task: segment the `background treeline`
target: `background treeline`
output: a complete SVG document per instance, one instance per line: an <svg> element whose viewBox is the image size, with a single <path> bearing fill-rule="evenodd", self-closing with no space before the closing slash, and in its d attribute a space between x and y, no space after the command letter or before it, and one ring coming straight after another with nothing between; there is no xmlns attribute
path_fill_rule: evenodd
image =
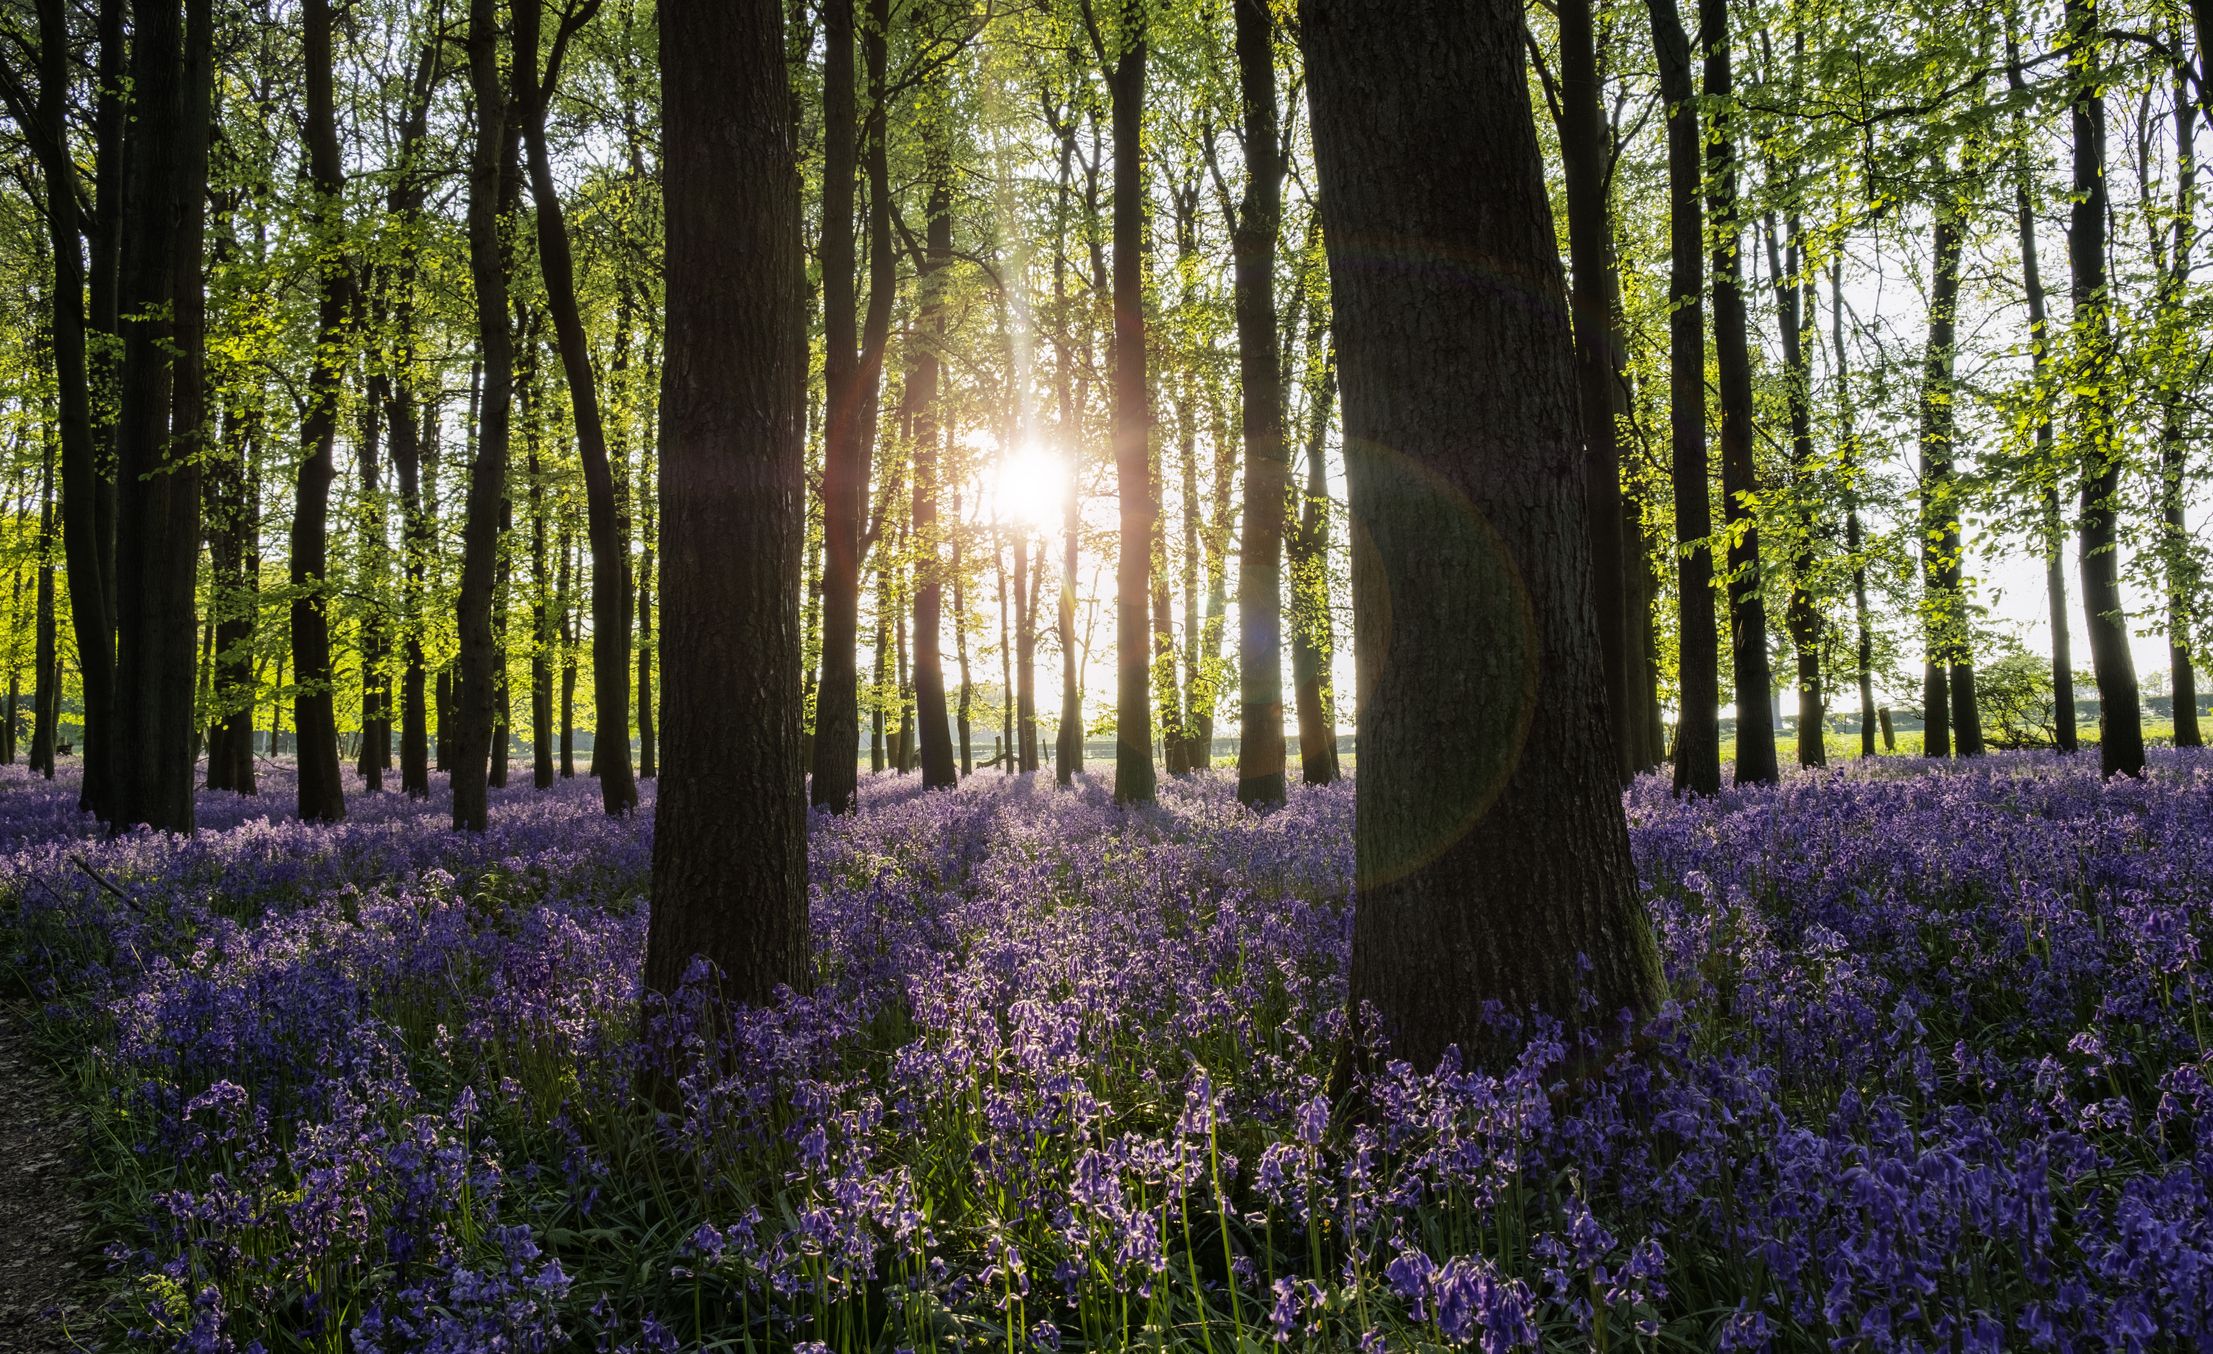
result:
<svg viewBox="0 0 2213 1354"><path fill-rule="evenodd" d="M601 773L612 812L657 768L657 460L665 270L657 15L646 0L25 0L0 15L0 89L8 116L0 227L0 637L9 757L87 756L86 803L111 821L189 826L191 784L249 788L258 755L298 748L304 813L342 816L345 778L427 794L430 776ZM2208 414L2196 142L2213 113L2205 4L1560 1L1527 11L1527 71L1574 303L1588 463L1601 637L1623 773L1672 759L1685 789L1720 784L1722 707L1733 702L1736 776L1821 760L1832 711L1876 749L1878 703L1915 706L1931 754L2039 738L2075 747L2075 663L2089 671L2109 767L2140 764L2143 726L2128 633L2165 635L2174 741L2195 744L2202 552L2193 523ZM785 12L810 301L802 677L818 803L847 803L859 761L945 780L975 767L1079 769L1086 734L1114 739L1121 786L1205 763L1233 731L1247 798L1280 796L1290 720L1307 780L1332 777L1350 607L1332 310L1295 13L1258 4L817 0ZM2001 553L2045 560L2056 653L2027 655L1974 584ZM1385 234L1343 245L1378 270L1405 264ZM481 610L489 651L463 642ZM2067 652L2076 614L2093 652Z"/></svg>

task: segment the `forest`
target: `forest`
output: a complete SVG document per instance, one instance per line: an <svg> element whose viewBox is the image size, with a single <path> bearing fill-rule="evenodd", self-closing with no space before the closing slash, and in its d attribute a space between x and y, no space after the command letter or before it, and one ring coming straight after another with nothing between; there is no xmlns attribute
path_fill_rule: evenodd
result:
<svg viewBox="0 0 2213 1354"><path fill-rule="evenodd" d="M0 1350L718 1352L2213 1349L2213 757L2202 745L2213 308L2196 150L2213 118L2212 0L0 0L0 1236Z"/></svg>

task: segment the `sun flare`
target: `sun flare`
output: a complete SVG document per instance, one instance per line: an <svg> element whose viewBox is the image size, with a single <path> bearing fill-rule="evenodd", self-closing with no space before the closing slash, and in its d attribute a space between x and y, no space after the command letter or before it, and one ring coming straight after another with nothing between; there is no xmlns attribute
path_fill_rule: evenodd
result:
<svg viewBox="0 0 2213 1354"><path fill-rule="evenodd" d="M998 517L1041 529L1055 526L1060 520L1068 479L1067 467L1061 458L1037 446L1023 446L1015 449L1000 462L994 480L994 494Z"/></svg>

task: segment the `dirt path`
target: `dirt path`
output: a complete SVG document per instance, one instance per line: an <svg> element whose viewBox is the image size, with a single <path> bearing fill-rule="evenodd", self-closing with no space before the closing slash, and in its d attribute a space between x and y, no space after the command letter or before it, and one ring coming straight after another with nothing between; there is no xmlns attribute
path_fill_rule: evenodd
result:
<svg viewBox="0 0 2213 1354"><path fill-rule="evenodd" d="M75 1188L79 1157L76 1114L49 1063L31 1046L19 1008L0 1003L0 1354L41 1354L90 1348L96 1326L88 1305L95 1300L101 1262L89 1239L90 1211Z"/></svg>

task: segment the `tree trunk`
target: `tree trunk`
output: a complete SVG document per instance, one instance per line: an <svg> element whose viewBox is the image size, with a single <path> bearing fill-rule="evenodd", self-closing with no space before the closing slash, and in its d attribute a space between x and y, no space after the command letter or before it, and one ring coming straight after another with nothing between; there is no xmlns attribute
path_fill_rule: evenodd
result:
<svg viewBox="0 0 2213 1354"><path fill-rule="evenodd" d="M2109 387L2117 360L2111 328L2106 264L2108 200L2105 178L2106 124L2095 0L2066 0L2067 46L2077 82L2072 101L2073 191L2069 248L2078 372L2070 374L2069 385L2077 390L2077 455L2081 462L2079 565L2093 664L2101 701L2101 766L2106 775L2142 776L2145 763L2138 688L2120 582L2118 527L2121 458Z"/></svg>
<svg viewBox="0 0 2213 1354"><path fill-rule="evenodd" d="M135 0L132 75L136 128L124 148L129 195L118 279L122 361L117 419L116 706L111 826L118 830L142 824L187 834L193 830L196 749L195 688L198 627L194 594L200 529L199 451L204 434L202 245L211 59L197 49L188 59L183 21L175 3ZM191 44L203 50L210 41L206 0L194 0Z"/></svg>
<svg viewBox="0 0 2213 1354"><path fill-rule="evenodd" d="M1641 736L1634 724L1643 717L1631 678L1632 648L1626 596L1625 535L1613 525L1622 520L1620 423L1617 413L1624 350L1615 322L1617 279L1608 188L1611 159L1591 0L1564 0L1557 9L1560 69L1558 129L1565 185L1572 278L1577 387L1583 429L1585 490L1590 505L1594 598L1599 628L1602 664L1619 773L1625 785L1638 769L1633 750Z"/></svg>
<svg viewBox="0 0 2213 1354"><path fill-rule="evenodd" d="M2192 328L2186 311L2196 219L2195 109L2189 98L2189 82L2178 73L2174 85L2176 180L2173 214L2160 289L2161 323L2166 332L2158 394L2160 421L2162 558L2169 651L2175 747L2203 747L2198 711L2192 636L2198 608L2199 573L2185 513L2187 445L2185 394L2189 374L2172 370L2180 354L2189 350Z"/></svg>
<svg viewBox="0 0 2213 1354"><path fill-rule="evenodd" d="M1709 469L1706 444L1703 223L1700 201L1702 139L1691 76L1690 49L1674 0L1647 0L1667 115L1670 255L1670 441L1678 559L1678 720L1674 753L1674 783L1677 794L1713 794L1720 790L1718 714L1718 634L1715 621Z"/></svg>
<svg viewBox="0 0 2213 1354"><path fill-rule="evenodd" d="M860 375L857 351L858 271L855 246L856 128L853 0L824 0L822 255L826 396L823 484L824 557L822 667L817 693L811 802L837 813L851 809L855 798L858 730L858 630L861 532L866 509L870 448L861 441Z"/></svg>
<svg viewBox="0 0 2213 1354"><path fill-rule="evenodd" d="M1141 6L1130 4L1123 15L1122 49L1110 73L1113 155L1113 430L1119 501L1116 658L1117 680L1115 800L1123 804L1153 802L1156 771L1152 746L1150 592L1153 539L1158 510L1153 490L1150 449L1151 417L1146 369L1146 321L1143 298L1146 175L1141 146L1148 43Z"/></svg>
<svg viewBox="0 0 2213 1354"><path fill-rule="evenodd" d="M34 652L35 672L33 727L29 755L30 771L49 780L53 778L59 703L58 639L55 606L54 534L56 530L54 492L55 437L50 432L43 437L44 455L41 478Z"/></svg>
<svg viewBox="0 0 2213 1354"><path fill-rule="evenodd" d="M102 493L92 420L84 303L86 280L81 241L81 191L66 129L74 70L67 16L61 0L38 0L39 78L34 114L31 93L9 80L0 91L40 165L52 276L49 342L56 379L56 422L61 464L61 526L81 672L84 715L83 775L79 808L106 816L110 810L104 753L112 719L113 665L113 573L101 544L99 502ZM118 0L108 0L118 37L122 17Z"/></svg>
<svg viewBox="0 0 2213 1354"><path fill-rule="evenodd" d="M666 631L664 717L669 735L654 837L653 900L644 974L650 992L673 993L697 955L719 971L722 994L736 1002L765 1003L782 987L808 988L806 799L801 777L798 607L804 515L805 295L798 188L780 6L760 0L663 0L661 20L668 270L693 282L669 294L663 392L662 518Z"/></svg>
<svg viewBox="0 0 2213 1354"><path fill-rule="evenodd" d="M1824 631L1823 619L1813 592L1814 544L1818 533L1810 351L1817 296L1811 276L1806 274L1799 216L1794 212L1786 218L1785 238L1778 247L1771 214L1767 239L1784 364L1785 391L1791 435L1790 458L1794 508L1788 559L1792 585L1787 621L1796 661L1797 715L1797 760L1801 767L1826 766L1825 731L1826 704L1820 662Z"/></svg>
<svg viewBox="0 0 2213 1354"><path fill-rule="evenodd" d="M532 357L526 352L522 361L526 373L520 381L526 483L530 517L531 603L530 691L534 789L549 789L555 783L553 713L553 658L555 635L550 603L553 594L543 477L537 449L538 431Z"/></svg>
<svg viewBox="0 0 2213 1354"><path fill-rule="evenodd" d="M1956 419L1955 404L1956 327L1963 229L1953 211L1939 208L1934 228L1933 271L1921 406L1922 504L1921 530L1928 652L1924 714L1926 756L1980 755L1983 750L1971 662L1961 564L1963 543L1954 460Z"/></svg>
<svg viewBox="0 0 2213 1354"><path fill-rule="evenodd" d="M941 353L945 343L944 288L952 254L950 109L940 106L925 120L931 129L927 151L926 252L918 282L920 305L912 340L917 345L909 379L908 400L913 413L912 522L915 561L913 678L922 784L928 789L951 788L959 781L948 717L942 657L943 557L938 507L940 468L944 440L939 404Z"/></svg>
<svg viewBox="0 0 2213 1354"><path fill-rule="evenodd" d="M569 779L575 776L575 740L574 697L578 674L576 659L577 622L575 602L576 564L574 558L575 540L565 527L558 544L559 557L557 591L559 618L557 635L561 685L560 744L560 778Z"/></svg>
<svg viewBox="0 0 2213 1354"><path fill-rule="evenodd" d="M352 265L343 252L343 165L336 127L330 0L304 0L307 143L314 215L311 223L319 290L318 332L301 432L302 450L290 544L291 617L298 773L298 812L306 822L337 822L345 816L337 743L329 613L332 589L328 577L328 518L338 406L353 309Z"/></svg>
<svg viewBox="0 0 2213 1354"><path fill-rule="evenodd" d="M1351 1010L1375 1008L1393 1055L1428 1069L1454 1044L1478 1064L1500 1065L1520 1050L1482 1015L1489 1000L1518 1016L1533 1006L1576 1028L1615 1029L1619 1013L1647 1014L1664 993L1657 951L1637 896L1607 719L1590 572L1589 520L1567 303L1524 78L1521 8L1501 0L1409 13L1382 0L1308 0L1301 13L1341 368L1352 521L1364 544L1355 559L1361 678ZM1360 240L1400 240L1397 267L1366 267Z"/></svg>
<svg viewBox="0 0 2213 1354"><path fill-rule="evenodd" d="M1289 550L1292 582L1292 664L1303 782L1312 786L1333 783L1339 776L1334 709L1331 697L1331 670L1334 659L1334 617L1331 607L1329 569L1329 506L1324 456L1328 428L1337 392L1337 363L1327 344L1328 334L1318 310L1308 343L1309 365L1321 368L1313 389L1306 449L1306 480L1298 501Z"/></svg>
<svg viewBox="0 0 2213 1354"><path fill-rule="evenodd" d="M1281 645L1283 532L1289 487L1274 276L1284 171L1276 98L1273 17L1265 0L1236 0L1233 4L1246 174L1243 196L1231 231L1240 383L1240 420L1245 466L1238 576L1240 725L1237 796L1247 806L1262 807L1282 802L1286 795Z"/></svg>
<svg viewBox="0 0 2213 1354"><path fill-rule="evenodd" d="M389 701L383 678L385 642L383 613L390 584L384 551L387 527L383 508L379 450L383 412L382 403L373 393L363 404L356 450L360 483L362 602L359 633L362 689L356 771L363 778L365 792L376 793L383 790L383 772L389 763Z"/></svg>
<svg viewBox="0 0 2213 1354"><path fill-rule="evenodd" d="M1700 42L1704 49L1704 97L1711 112L1706 147L1707 205L1713 229L1712 292L1715 361L1720 405L1723 519L1728 536L1728 599L1736 715L1735 783L1768 784L1778 780L1760 543L1754 504L1759 491L1754 457L1755 417L1741 248L1743 225L1738 213L1732 67L1727 0L1700 0Z"/></svg>
<svg viewBox="0 0 2213 1354"><path fill-rule="evenodd" d="M469 476L457 612L459 651L452 692L454 733L451 767L454 828L482 833L488 824L488 762L498 721L494 705L504 687L496 668L498 648L492 622L501 520L508 471L513 357L501 216L509 191L502 182L508 170L505 92L500 77L496 0L471 0L467 43L476 120L468 194L469 251L480 362L475 405L475 449Z"/></svg>
<svg viewBox="0 0 2213 1354"><path fill-rule="evenodd" d="M600 780L605 813L625 817L638 803L629 747L628 651L630 587L627 529L618 502L587 334L578 304L571 248L546 136L547 111L570 40L599 9L595 0L563 10L541 80L537 65L543 0L513 0L518 83L522 86L521 121L533 202L541 272L572 408L574 430L585 483L587 531L592 560L594 772ZM574 658L565 648L565 682L573 682ZM568 746L564 744L564 774L569 774Z"/></svg>

